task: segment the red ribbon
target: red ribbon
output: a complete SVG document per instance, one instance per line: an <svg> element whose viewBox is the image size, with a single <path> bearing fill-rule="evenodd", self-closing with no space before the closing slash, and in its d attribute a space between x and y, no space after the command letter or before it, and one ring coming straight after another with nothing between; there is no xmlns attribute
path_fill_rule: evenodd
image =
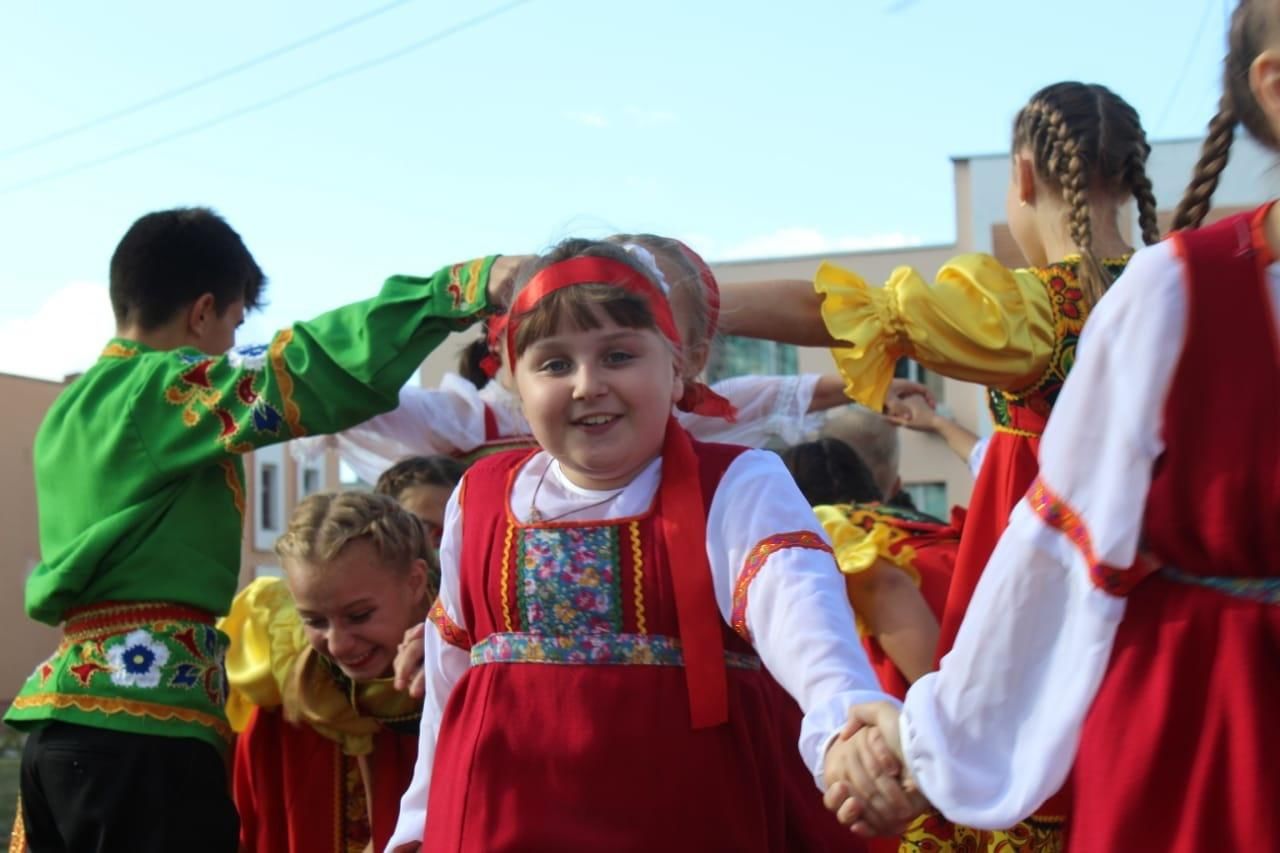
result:
<svg viewBox="0 0 1280 853"><path fill-rule="evenodd" d="M710 566L706 552L706 510L702 496L698 462L689 435L672 416L668 421L663 449L662 477L659 489L662 532L670 565L680 638L683 651L692 727L697 729L714 727L728 720L728 692L722 628L723 620L716 601Z"/></svg>

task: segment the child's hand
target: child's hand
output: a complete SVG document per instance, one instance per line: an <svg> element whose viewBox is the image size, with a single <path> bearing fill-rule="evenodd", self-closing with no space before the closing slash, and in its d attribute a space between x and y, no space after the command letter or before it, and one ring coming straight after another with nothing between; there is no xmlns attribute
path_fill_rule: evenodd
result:
<svg viewBox="0 0 1280 853"><path fill-rule="evenodd" d="M426 623L420 623L409 629L400 644L394 662L394 685L396 689L407 692L412 698L422 698L425 693L425 677L424 673L425 651L424 632Z"/></svg>
<svg viewBox="0 0 1280 853"><path fill-rule="evenodd" d="M891 380L886 396L886 411L893 403L914 397L921 397L931 409L936 405L936 400L928 387L920 383L904 379L896 378Z"/></svg>
<svg viewBox="0 0 1280 853"><path fill-rule="evenodd" d="M910 783L904 784L899 779L904 767L898 743L898 710L888 703L873 703L854 707L850 712L850 723L829 750L824 767L824 774L828 787L824 802L843 824L863 836L899 834L913 818L926 808L927 804Z"/></svg>
<svg viewBox="0 0 1280 853"><path fill-rule="evenodd" d="M922 431L936 431L937 413L924 396L913 394L895 399L889 399L886 404L886 416L888 420L900 426Z"/></svg>
<svg viewBox="0 0 1280 853"><path fill-rule="evenodd" d="M396 846L392 852L393 853L418 853L421 849L421 843L417 842L412 842Z"/></svg>
<svg viewBox="0 0 1280 853"><path fill-rule="evenodd" d="M490 271L488 287L488 300L491 306L504 309L509 305L514 287L515 278L519 270L527 261L531 260L536 256L516 255L504 255L495 260Z"/></svg>

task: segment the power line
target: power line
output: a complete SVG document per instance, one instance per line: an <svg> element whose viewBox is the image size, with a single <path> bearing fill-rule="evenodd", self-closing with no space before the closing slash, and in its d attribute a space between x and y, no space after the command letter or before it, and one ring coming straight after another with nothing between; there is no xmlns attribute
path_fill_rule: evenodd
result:
<svg viewBox="0 0 1280 853"><path fill-rule="evenodd" d="M1169 98L1154 125L1150 125L1152 133L1162 131L1166 120L1177 102L1177 98L1181 88L1185 81L1197 49L1199 46L1210 17L1213 7L1212 3L1206 2L1199 22L1193 32L1191 44Z"/></svg>
<svg viewBox="0 0 1280 853"><path fill-rule="evenodd" d="M314 43L408 3L411 0L394 0L389 3L288 44L274 49L194 81L147 98L72 126L6 149L0 149L0 159L7 159L13 155L69 137L168 101L227 78Z"/></svg>
<svg viewBox="0 0 1280 853"><path fill-rule="evenodd" d="M181 138L192 135L236 119L265 109L332 82L385 64L505 14L534 0L514 0L494 9L446 28L396 50L342 69L276 95L228 112L207 120L97 158L81 162L66 168L0 187L0 195L5 195L113 162Z"/></svg>

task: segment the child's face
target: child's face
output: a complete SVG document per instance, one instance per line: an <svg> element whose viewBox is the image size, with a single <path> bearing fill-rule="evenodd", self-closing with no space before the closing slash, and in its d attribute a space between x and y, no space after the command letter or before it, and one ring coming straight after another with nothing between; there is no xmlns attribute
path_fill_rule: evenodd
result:
<svg viewBox="0 0 1280 853"><path fill-rule="evenodd" d="M385 565L370 540L358 539L347 544L333 561L320 565L299 561L286 561L286 578L309 642L317 651L334 661L349 678L362 681L389 676L398 646L406 630L421 619L425 589L425 565L417 560L408 572Z"/></svg>
<svg viewBox="0 0 1280 853"><path fill-rule="evenodd" d="M602 327L588 331L565 330L534 343L517 359L515 379L523 410L540 445L556 458L569 480L589 490L619 488L631 480L641 469L660 454L671 408L682 392L675 359L665 339L655 330L630 329L617 325L601 309L594 309Z"/></svg>
<svg viewBox="0 0 1280 853"><path fill-rule="evenodd" d="M438 548L441 541L446 506L452 491L448 486L428 484L418 484L404 489L398 497L398 501L404 508L418 517L423 523L431 543Z"/></svg>

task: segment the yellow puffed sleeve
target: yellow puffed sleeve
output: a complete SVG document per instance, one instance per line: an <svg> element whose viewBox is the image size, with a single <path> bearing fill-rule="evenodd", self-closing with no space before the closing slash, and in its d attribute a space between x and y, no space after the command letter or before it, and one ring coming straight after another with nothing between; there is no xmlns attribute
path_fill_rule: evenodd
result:
<svg viewBox="0 0 1280 853"><path fill-rule="evenodd" d="M919 583L919 573L910 563L914 552L909 549L890 549L894 539L894 531L889 525L877 522L868 529L851 521L853 509L850 505L817 505L813 509L828 536L832 540L834 555L840 571L849 576L869 570L879 558L898 567Z"/></svg>
<svg viewBox="0 0 1280 853"><path fill-rule="evenodd" d="M1045 372L1053 352L1055 336L1051 299L1042 281L1028 270L1009 270L988 254L963 254L945 264L932 284L911 267L898 267L883 287L873 287L857 274L826 262L818 269L814 288L824 296L822 315L829 334L849 346L831 350L846 383L846 395L874 411L882 410L897 359L905 356L942 375L1013 391L1034 383Z"/></svg>
<svg viewBox="0 0 1280 853"><path fill-rule="evenodd" d="M254 707L272 708L280 706L291 669L308 645L291 596L283 580L276 578L260 578L251 583L235 597L229 612L219 626L231 638L226 663L229 686L226 712L233 729L241 732L248 724Z"/></svg>

